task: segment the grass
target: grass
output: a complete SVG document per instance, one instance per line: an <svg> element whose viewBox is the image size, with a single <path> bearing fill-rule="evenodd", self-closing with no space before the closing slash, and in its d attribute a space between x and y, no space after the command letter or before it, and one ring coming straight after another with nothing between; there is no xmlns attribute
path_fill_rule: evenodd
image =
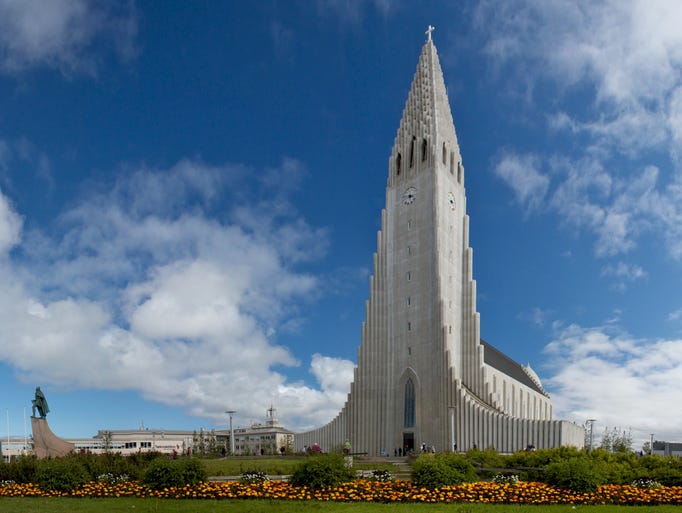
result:
<svg viewBox="0 0 682 513"><path fill-rule="evenodd" d="M578 506L574 507L566 505L540 506L473 504L408 504L340 503L305 501L226 500L220 501L122 498L108 499L41 498L0 498L0 511L6 513L159 513L326 513L504 513L680 513L679 506Z"/></svg>
<svg viewBox="0 0 682 513"><path fill-rule="evenodd" d="M239 476L245 472L254 470L264 472L269 475L290 475L293 469L304 457L297 457L287 456L285 457L230 457L222 459L203 459L201 460L209 476Z"/></svg>

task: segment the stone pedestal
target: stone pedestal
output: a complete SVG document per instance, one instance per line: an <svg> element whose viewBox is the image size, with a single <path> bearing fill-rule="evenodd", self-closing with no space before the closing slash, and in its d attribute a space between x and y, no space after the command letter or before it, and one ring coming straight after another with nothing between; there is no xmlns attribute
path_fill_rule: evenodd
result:
<svg viewBox="0 0 682 513"><path fill-rule="evenodd" d="M41 418L31 417L31 421L33 437L34 451L35 455L39 459L64 456L75 450L75 445L58 437L51 431L47 422L46 418Z"/></svg>

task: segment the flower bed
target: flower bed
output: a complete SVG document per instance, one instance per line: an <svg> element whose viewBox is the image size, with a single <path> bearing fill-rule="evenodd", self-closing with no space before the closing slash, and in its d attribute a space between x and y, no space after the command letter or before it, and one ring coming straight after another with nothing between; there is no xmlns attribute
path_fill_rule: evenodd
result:
<svg viewBox="0 0 682 513"><path fill-rule="evenodd" d="M84 497L150 497L176 499L266 499L335 501L352 502L365 501L369 502L476 503L521 504L601 504L634 505L682 504L682 487L637 487L629 485L603 485L594 493L581 494L539 483L524 482L510 483L479 482L433 489L419 488L407 481L383 482L368 480L359 480L333 488L316 491L303 487L296 487L283 482L266 482L254 484L231 482L208 482L197 485L156 491L133 481L121 483L92 482L69 492L46 491L33 484L6 483L0 486L0 496L11 497L42 497L61 496Z"/></svg>

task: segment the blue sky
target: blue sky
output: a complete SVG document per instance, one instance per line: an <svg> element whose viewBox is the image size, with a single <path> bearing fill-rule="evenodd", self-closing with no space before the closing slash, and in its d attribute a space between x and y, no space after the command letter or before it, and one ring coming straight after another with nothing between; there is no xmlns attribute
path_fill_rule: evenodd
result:
<svg viewBox="0 0 682 513"><path fill-rule="evenodd" d="M329 421L343 404L352 375L384 198L388 159L428 24L432 24L468 178L466 184L482 337L521 363L530 362L553 397L555 416L581 423L595 417L597 436L606 427L631 428L636 439L682 440L678 387L682 379L682 79L682 8L678 2L603 1L415 2L400 1L164 2L0 1L0 387L11 434L21 435L35 385L40 385L49 401L51 429L65 437L91 436L99 429L225 427L227 409L237 410L237 426L261 420L271 403L287 427L305 429Z"/></svg>

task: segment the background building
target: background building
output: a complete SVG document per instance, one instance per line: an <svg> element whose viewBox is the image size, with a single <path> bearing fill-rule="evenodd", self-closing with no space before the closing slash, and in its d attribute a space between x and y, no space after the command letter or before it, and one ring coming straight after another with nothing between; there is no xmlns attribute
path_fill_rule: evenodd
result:
<svg viewBox="0 0 682 513"><path fill-rule="evenodd" d="M289 454L293 452L294 448L294 433L281 425L275 417L276 410L272 407L267 410L265 423L261 424L260 423L254 424L247 428L235 428L235 455L274 455ZM219 441L227 448L229 448L229 442L230 430L215 431Z"/></svg>

